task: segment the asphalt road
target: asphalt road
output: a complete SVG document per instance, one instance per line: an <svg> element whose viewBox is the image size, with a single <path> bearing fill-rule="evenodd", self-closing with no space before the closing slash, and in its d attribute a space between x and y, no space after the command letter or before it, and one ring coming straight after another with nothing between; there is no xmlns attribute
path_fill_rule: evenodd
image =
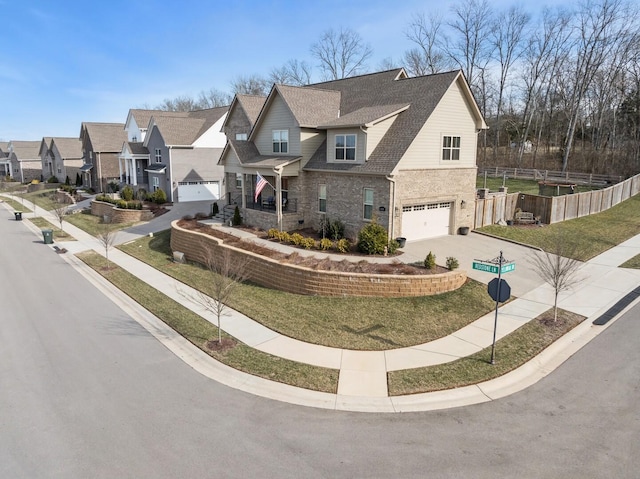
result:
<svg viewBox="0 0 640 479"><path fill-rule="evenodd" d="M403 414L364 414L311 409L263 399L222 386L203 377L175 357L75 271L8 211L0 210L0 478L142 478L217 477L337 478L413 477L446 478L638 478L640 474L640 307L635 307L552 374L524 392L491 403L435 412Z"/></svg>

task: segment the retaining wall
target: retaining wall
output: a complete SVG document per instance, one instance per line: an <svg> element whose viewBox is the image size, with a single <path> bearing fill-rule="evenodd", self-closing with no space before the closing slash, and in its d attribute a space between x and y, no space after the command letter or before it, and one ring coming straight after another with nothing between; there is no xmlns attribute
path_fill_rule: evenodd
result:
<svg viewBox="0 0 640 479"><path fill-rule="evenodd" d="M241 264L248 260L247 269L248 280L265 287L303 295L375 297L411 297L433 295L459 289L465 282L467 278L465 271L454 271L431 275L399 275L348 273L329 271L321 271L284 263L225 244L220 239L195 231L182 229L175 220L172 224L171 239L171 250L184 253L186 260L205 264L208 257L221 258L223 250L228 250L231 255L231 264Z"/></svg>
<svg viewBox="0 0 640 479"><path fill-rule="evenodd" d="M130 223L144 221L150 221L153 217L153 213L150 211L145 209L141 210L121 209L116 207L110 203L98 201L91 201L91 214L97 216L105 217L106 216L110 217L110 222L118 224L123 223Z"/></svg>

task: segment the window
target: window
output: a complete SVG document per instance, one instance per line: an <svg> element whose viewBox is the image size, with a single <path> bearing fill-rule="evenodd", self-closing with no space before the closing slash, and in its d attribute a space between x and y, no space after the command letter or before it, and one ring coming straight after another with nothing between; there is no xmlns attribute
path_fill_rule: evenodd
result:
<svg viewBox="0 0 640 479"><path fill-rule="evenodd" d="M460 136L443 136L443 145L442 160L460 160Z"/></svg>
<svg viewBox="0 0 640 479"><path fill-rule="evenodd" d="M59 166L57 169L57 173L60 174L62 173L61 169Z"/></svg>
<svg viewBox="0 0 640 479"><path fill-rule="evenodd" d="M273 140L273 153L288 153L288 130L273 130L272 134Z"/></svg>
<svg viewBox="0 0 640 479"><path fill-rule="evenodd" d="M363 195L363 204L364 206L363 211L363 215L364 219L372 220L373 214L373 208L374 190L369 188L365 188Z"/></svg>
<svg viewBox="0 0 640 479"><path fill-rule="evenodd" d="M242 188L242 174L238 173L236 173L236 188Z"/></svg>
<svg viewBox="0 0 640 479"><path fill-rule="evenodd" d="M153 191L155 191L159 189L159 178L155 176L154 176L152 180Z"/></svg>
<svg viewBox="0 0 640 479"><path fill-rule="evenodd" d="M132 138L132 142L136 143L137 141L137 136L133 136Z"/></svg>
<svg viewBox="0 0 640 479"><path fill-rule="evenodd" d="M155 162L157 163L161 163L162 161L162 153L160 148L156 148L155 151Z"/></svg>
<svg viewBox="0 0 640 479"><path fill-rule="evenodd" d="M318 188L318 208L319 212L326 212L326 197L327 199L326 192L326 184L320 184Z"/></svg>
<svg viewBox="0 0 640 479"><path fill-rule="evenodd" d="M354 161L356 158L356 134L350 134L346 135L335 135L335 160L343 160Z"/></svg>
<svg viewBox="0 0 640 479"><path fill-rule="evenodd" d="M245 133L236 133L235 138L236 140L241 141L246 141L247 139L247 134Z"/></svg>

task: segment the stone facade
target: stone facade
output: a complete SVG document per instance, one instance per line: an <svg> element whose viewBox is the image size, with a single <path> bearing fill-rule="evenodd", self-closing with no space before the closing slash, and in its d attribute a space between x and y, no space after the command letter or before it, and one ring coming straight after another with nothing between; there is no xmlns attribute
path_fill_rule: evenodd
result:
<svg viewBox="0 0 640 479"><path fill-rule="evenodd" d="M171 248L173 252L181 252L187 260L204 264L209 256L221 257L219 251L224 248L230 252L232 264L238 264L249 258L248 270L249 280L263 286L296 294L327 296L381 297L413 297L439 294L460 288L466 281L467 277L463 270L431 275L395 275L348 273L314 270L294 265L290 265L224 244L221 240L205 234L183 229L173 222L171 236ZM209 250L214 250L211 256Z"/></svg>

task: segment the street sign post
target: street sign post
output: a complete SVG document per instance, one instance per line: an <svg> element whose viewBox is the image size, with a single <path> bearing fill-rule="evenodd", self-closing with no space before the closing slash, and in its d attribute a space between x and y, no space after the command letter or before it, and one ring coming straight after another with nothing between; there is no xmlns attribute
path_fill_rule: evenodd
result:
<svg viewBox="0 0 640 479"><path fill-rule="evenodd" d="M482 262L477 260L472 263L472 269L491 273L496 274L500 273L501 274L507 273L515 270L515 262L509 262L504 264L499 267L498 265L487 262Z"/></svg>

